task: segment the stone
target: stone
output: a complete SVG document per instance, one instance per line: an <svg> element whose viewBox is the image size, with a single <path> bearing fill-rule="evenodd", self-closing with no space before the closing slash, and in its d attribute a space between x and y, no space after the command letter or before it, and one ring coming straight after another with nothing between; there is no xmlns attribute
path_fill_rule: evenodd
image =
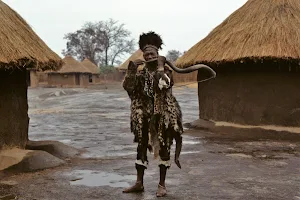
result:
<svg viewBox="0 0 300 200"><path fill-rule="evenodd" d="M18 184L18 182L14 181L0 181L0 185L14 186Z"/></svg>
<svg viewBox="0 0 300 200"><path fill-rule="evenodd" d="M0 154L0 170L12 170L18 172L30 172L51 168L56 167L64 164L66 162L44 151L38 151L26 150L15 148L14 149L10 149L1 151Z"/></svg>
<svg viewBox="0 0 300 200"><path fill-rule="evenodd" d="M190 123L186 123L185 126L187 128L197 129L202 130L210 130L214 129L215 125L215 123L211 121L202 119L198 119Z"/></svg>
<svg viewBox="0 0 300 200"><path fill-rule="evenodd" d="M0 200L10 200L17 199L17 196L13 194L7 194L9 195L0 196Z"/></svg>
<svg viewBox="0 0 300 200"><path fill-rule="evenodd" d="M26 149L31 150L39 150L47 152L53 155L54 156L65 159L66 158L71 158L75 157L80 154L80 151L77 149L69 146L57 141L28 141L26 147Z"/></svg>
<svg viewBox="0 0 300 200"><path fill-rule="evenodd" d="M6 150L2 150L0 153L0 171L5 169L16 164L17 164L23 160L30 151L22 150L17 148L13 148L13 149Z"/></svg>

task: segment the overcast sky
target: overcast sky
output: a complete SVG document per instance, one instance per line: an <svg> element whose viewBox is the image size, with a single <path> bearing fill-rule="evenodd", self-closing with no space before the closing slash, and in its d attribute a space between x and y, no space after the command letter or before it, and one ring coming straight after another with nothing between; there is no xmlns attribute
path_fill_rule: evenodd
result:
<svg viewBox="0 0 300 200"><path fill-rule="evenodd" d="M187 50L202 39L215 27L233 12L244 4L248 0L153 0L149 1L141 0L2 0L21 15L30 25L34 30L47 44L51 49L61 56L61 51L65 48L66 42L63 38L66 33L73 32L81 28L84 23L89 21L94 22L111 18L125 24L125 28L131 31L133 37L138 41L139 34L152 30L160 34L165 44L161 53L164 56L169 49L175 49L181 51Z"/></svg>

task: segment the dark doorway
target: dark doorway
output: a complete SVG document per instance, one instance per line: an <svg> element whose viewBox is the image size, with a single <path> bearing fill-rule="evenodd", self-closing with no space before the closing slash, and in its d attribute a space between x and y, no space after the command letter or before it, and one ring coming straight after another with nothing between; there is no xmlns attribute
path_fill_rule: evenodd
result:
<svg viewBox="0 0 300 200"><path fill-rule="evenodd" d="M92 75L89 75L89 83L92 83L93 82L92 77Z"/></svg>
<svg viewBox="0 0 300 200"><path fill-rule="evenodd" d="M76 85L80 85L80 75L79 74L75 74L75 83Z"/></svg>

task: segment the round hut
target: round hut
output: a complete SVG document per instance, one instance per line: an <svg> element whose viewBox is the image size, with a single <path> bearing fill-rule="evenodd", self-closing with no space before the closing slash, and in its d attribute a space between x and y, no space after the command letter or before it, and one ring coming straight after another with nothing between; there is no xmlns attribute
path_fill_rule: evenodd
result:
<svg viewBox="0 0 300 200"><path fill-rule="evenodd" d="M100 82L100 74L99 70L100 71L96 64L95 64L88 59L86 58L80 63L84 66L89 70L92 74L89 75L89 82L91 83L95 83L93 84Z"/></svg>
<svg viewBox="0 0 300 200"><path fill-rule="evenodd" d="M28 69L27 72L27 83L28 87L33 88L35 88L39 86L39 82L38 78L37 71L36 69Z"/></svg>
<svg viewBox="0 0 300 200"><path fill-rule="evenodd" d="M28 140L28 128L29 120L28 115L27 86L27 76L29 70L57 70L62 64L60 57L48 48L48 47L19 15L2 1L0 1L0 25L1 29L0 34L0 106L0 150L7 146L8 147L15 147L24 148Z"/></svg>
<svg viewBox="0 0 300 200"><path fill-rule="evenodd" d="M63 58L63 63L64 63L60 70L56 71L51 71L47 72L48 74L48 85L50 86L63 87L87 87L89 84L89 77L92 73L92 72L71 56L68 55Z"/></svg>
<svg viewBox="0 0 300 200"><path fill-rule="evenodd" d="M127 71L128 65L130 61L134 61L138 59L143 60L144 62L143 53L139 48L138 50L131 55L126 61L119 66L118 65L117 70L125 75L126 71ZM142 70L144 66L145 65L140 65L142 66L139 66L138 70Z"/></svg>
<svg viewBox="0 0 300 200"><path fill-rule="evenodd" d="M208 120L230 122L249 125L267 125L300 126L300 13L300 0L250 0L233 13L203 39L195 45L189 50L176 62L177 66L184 68L193 64L202 63L209 65L217 72L217 78L207 82L199 83L198 87L200 118ZM202 79L202 70L198 75L198 80Z"/></svg>

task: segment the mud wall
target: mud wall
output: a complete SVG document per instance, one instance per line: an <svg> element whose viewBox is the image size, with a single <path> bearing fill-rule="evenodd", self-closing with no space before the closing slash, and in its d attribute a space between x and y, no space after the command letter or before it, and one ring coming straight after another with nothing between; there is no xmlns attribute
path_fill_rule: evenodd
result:
<svg viewBox="0 0 300 200"><path fill-rule="evenodd" d="M92 77L92 84L98 83L97 82L97 80L99 76L98 74L93 74Z"/></svg>
<svg viewBox="0 0 300 200"><path fill-rule="evenodd" d="M75 74L48 74L48 85L51 86L63 87L68 86L75 86Z"/></svg>
<svg viewBox="0 0 300 200"><path fill-rule="evenodd" d="M27 112L28 112L27 93L26 70L22 70L8 71L0 70L0 149L6 146L10 147L15 146L22 148L24 148L28 139L28 126L29 120Z"/></svg>
<svg viewBox="0 0 300 200"><path fill-rule="evenodd" d="M79 84L76 83L76 74L48 74L48 86L65 87L73 87L71 88L80 87L84 88L87 87L89 84L89 75L87 74L78 74L79 75Z"/></svg>
<svg viewBox="0 0 300 200"><path fill-rule="evenodd" d="M79 75L80 77L80 87L84 87L83 88L88 86L89 84L89 75L87 74L81 74Z"/></svg>
<svg viewBox="0 0 300 200"><path fill-rule="evenodd" d="M172 72L173 76L173 79L175 83L188 82L197 82L197 77L198 71L193 71L195 72L185 74L181 74L174 72Z"/></svg>
<svg viewBox="0 0 300 200"><path fill-rule="evenodd" d="M121 82L123 79L125 75L123 73L119 72L113 72L115 73L101 74L97 75L93 75L93 83L106 83L117 82Z"/></svg>
<svg viewBox="0 0 300 200"><path fill-rule="evenodd" d="M30 83L31 81L30 86L31 88L35 88L38 87L39 83L38 76L37 77L37 72L34 70L30 70Z"/></svg>
<svg viewBox="0 0 300 200"><path fill-rule="evenodd" d="M250 71L246 73L244 72L223 72L218 73L218 74L216 79L206 82L198 84L198 89L200 118L210 120L232 122L241 124L256 125L269 124L287 126L300 126L300 73L285 72L256 72Z"/></svg>
<svg viewBox="0 0 300 200"><path fill-rule="evenodd" d="M48 81L48 77L47 73L43 72L36 72L37 74L39 84L40 83L46 83Z"/></svg>

